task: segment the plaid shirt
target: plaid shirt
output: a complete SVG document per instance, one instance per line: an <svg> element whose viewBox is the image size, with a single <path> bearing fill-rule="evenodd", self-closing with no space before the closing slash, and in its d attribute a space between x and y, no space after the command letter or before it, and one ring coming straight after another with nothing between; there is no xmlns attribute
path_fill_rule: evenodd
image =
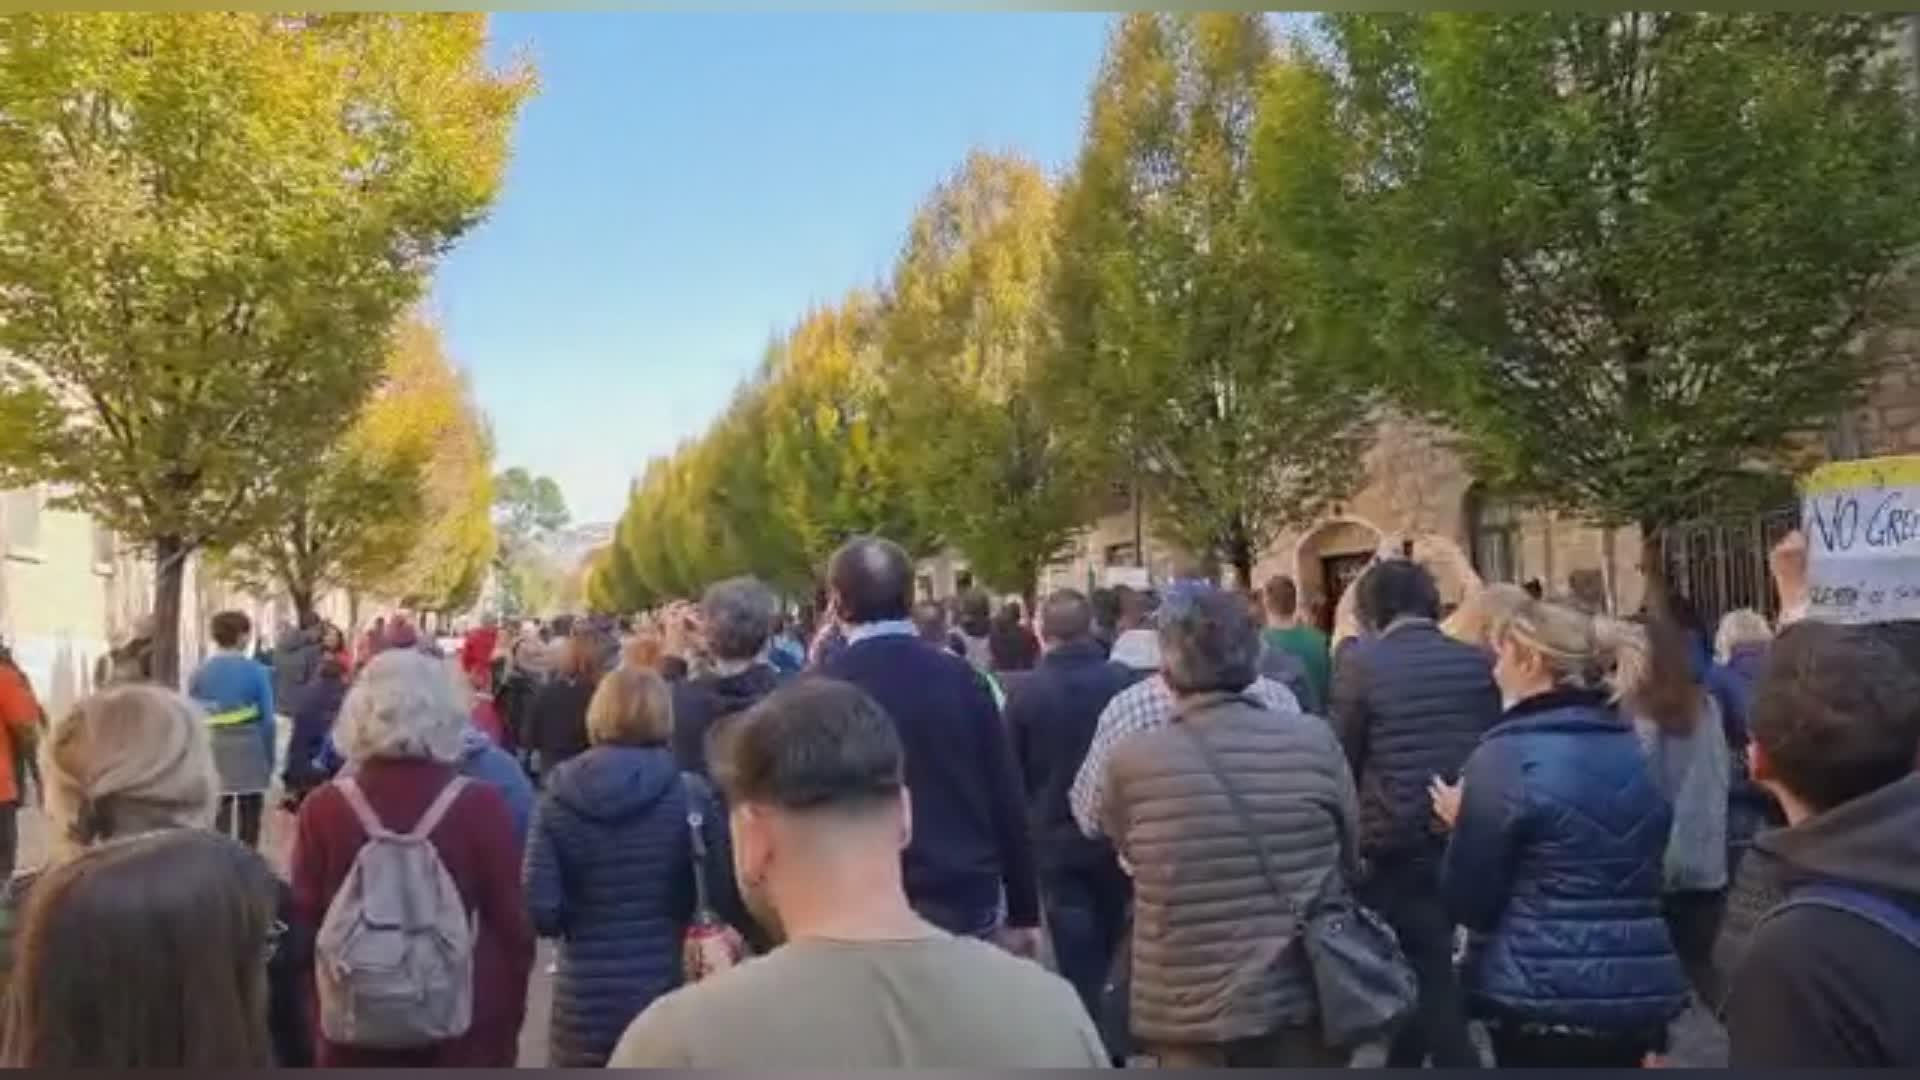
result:
<svg viewBox="0 0 1920 1080"><path fill-rule="evenodd" d="M1177 710L1177 702L1162 676L1155 674L1115 696L1101 713L1091 744L1070 793L1071 811L1082 832L1091 837L1100 837L1107 759L1115 746L1128 737L1170 725ZM1269 708L1282 713L1300 713L1300 704L1289 688L1259 676L1246 692Z"/></svg>

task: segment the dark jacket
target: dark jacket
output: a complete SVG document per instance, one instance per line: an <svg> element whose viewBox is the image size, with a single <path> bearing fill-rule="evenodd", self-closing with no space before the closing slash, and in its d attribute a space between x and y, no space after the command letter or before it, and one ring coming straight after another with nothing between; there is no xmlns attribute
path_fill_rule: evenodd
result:
<svg viewBox="0 0 1920 1080"><path fill-rule="evenodd" d="M1500 697L1484 652L1448 636L1429 621L1411 621L1388 628L1380 637L1348 643L1336 655L1329 718L1347 753L1359 791L1362 851L1368 858L1436 856L1444 841L1432 813L1429 785L1435 776L1454 779L1484 734L1500 717Z"/></svg>
<svg viewBox="0 0 1920 1080"><path fill-rule="evenodd" d="M1132 1034L1148 1044L1216 1044L1269 1034L1283 1026L1306 1026L1318 1015L1313 982L1294 918L1273 891L1251 846L1256 841L1188 730L1201 734L1252 814L1270 865L1294 910L1306 905L1355 859L1342 837L1352 837L1356 812L1353 782L1338 744L1322 720L1301 714L1277 714L1237 695L1211 695L1186 702L1171 726L1134 735L1118 744L1108 762L1104 828L1133 867L1135 885L1130 1013Z"/></svg>
<svg viewBox="0 0 1920 1080"><path fill-rule="evenodd" d="M1019 771L991 690L967 662L909 635L887 635L848 645L821 665L821 674L857 685L875 699L893 719L903 744L913 820L912 838L903 858L907 896L923 916L952 933L980 930L979 920L999 906L1004 891L1008 926L1037 927L1039 916L1035 869Z"/></svg>
<svg viewBox="0 0 1920 1080"><path fill-rule="evenodd" d="M1043 656L1037 668L1010 686L1005 715L1022 769L1036 858L1041 872L1102 867L1115 863L1109 843L1085 836L1072 818L1068 794L1085 759L1102 710L1114 696L1137 680L1141 674L1106 661L1104 648L1092 640L1061 646Z"/></svg>
<svg viewBox="0 0 1920 1080"><path fill-rule="evenodd" d="M303 791L325 781L330 776L323 764L325 748L347 691L347 685L343 679L317 678L299 690L291 705L293 721L283 769L283 780L291 791Z"/></svg>
<svg viewBox="0 0 1920 1080"><path fill-rule="evenodd" d="M539 689L529 709L529 732L531 747L541 755L540 769L544 772L585 751L589 745L586 727L586 712L597 686L595 682L570 676L554 678Z"/></svg>
<svg viewBox="0 0 1920 1080"><path fill-rule="evenodd" d="M1754 694L1768 654L1768 646L1760 644L1742 645L1733 650L1725 663L1712 665L1707 674L1706 685L1721 707L1726 736L1730 746L1737 750L1745 747L1748 740L1748 723Z"/></svg>
<svg viewBox="0 0 1920 1080"><path fill-rule="evenodd" d="M506 803L513 822L517 848L524 851L528 838L535 795L531 781L518 762L480 729L469 726L464 733L461 760L457 766L462 775L491 785L501 794Z"/></svg>
<svg viewBox="0 0 1920 1080"><path fill-rule="evenodd" d="M1690 989L1670 942L1660 903L1671 813L1644 761L1639 741L1629 723L1597 692L1561 691L1533 697L1509 710L1468 761L1463 781L1464 801L1442 863L1441 890L1452 918L1475 934L1462 975L1471 1011L1481 1017L1628 1035L1660 1028L1685 1008Z"/></svg>
<svg viewBox="0 0 1920 1080"><path fill-rule="evenodd" d="M656 998L681 982L681 942L695 902L688 814L691 799L702 811L710 832L716 817L706 793L691 790L667 748L602 745L577 756L553 773L536 812L525 868L528 904L537 933L561 940L549 1038L550 1066L567 1068L602 1067L627 1025Z"/></svg>
<svg viewBox="0 0 1920 1080"><path fill-rule="evenodd" d="M778 687L783 677L770 664L757 663L743 671L727 676L704 675L675 683L672 687L674 714L672 748L680 769L704 776L709 776L707 753L711 730L718 722L745 711Z"/></svg>
<svg viewBox="0 0 1920 1080"><path fill-rule="evenodd" d="M1886 930L1848 913L1801 905L1768 920L1764 917L1799 884L1816 881L1842 883L1904 907L1920 921L1920 775L1910 777L1795 825L1761 833L1735 881L1715 958L1719 979L1729 990L1724 1006L1733 1066L1920 1067L1920 1026L1913 1023L1913 1002L1920 999L1920 954Z"/></svg>

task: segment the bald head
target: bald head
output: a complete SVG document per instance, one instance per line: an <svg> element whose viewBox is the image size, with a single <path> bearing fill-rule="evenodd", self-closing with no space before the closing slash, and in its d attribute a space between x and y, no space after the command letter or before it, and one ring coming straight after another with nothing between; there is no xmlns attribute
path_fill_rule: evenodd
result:
<svg viewBox="0 0 1920 1080"><path fill-rule="evenodd" d="M862 536L849 540L835 553L829 563L828 578L837 612L844 622L856 625L907 619L911 608L913 587L911 562L901 546L882 538Z"/></svg>
<svg viewBox="0 0 1920 1080"><path fill-rule="evenodd" d="M1091 636L1093 617L1092 607L1087 598L1077 591L1064 589L1050 594L1043 602L1040 609L1040 630L1043 640L1051 646L1063 645L1083 640Z"/></svg>

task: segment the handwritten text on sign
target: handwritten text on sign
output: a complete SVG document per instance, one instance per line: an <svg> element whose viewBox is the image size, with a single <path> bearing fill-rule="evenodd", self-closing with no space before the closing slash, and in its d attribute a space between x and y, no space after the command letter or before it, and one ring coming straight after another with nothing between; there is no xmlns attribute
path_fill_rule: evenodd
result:
<svg viewBox="0 0 1920 1080"><path fill-rule="evenodd" d="M1803 484L1802 520L1809 553L1810 614L1823 620L1854 623L1920 618L1920 455L1836 463L1814 471Z"/></svg>

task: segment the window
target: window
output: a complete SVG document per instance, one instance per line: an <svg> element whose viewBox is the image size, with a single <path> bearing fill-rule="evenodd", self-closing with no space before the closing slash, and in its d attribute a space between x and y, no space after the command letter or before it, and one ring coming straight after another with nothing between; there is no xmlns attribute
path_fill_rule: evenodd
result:
<svg viewBox="0 0 1920 1080"><path fill-rule="evenodd" d="M1104 555L1106 566L1137 566L1137 554L1135 546L1132 542L1124 542L1107 546Z"/></svg>
<svg viewBox="0 0 1920 1080"><path fill-rule="evenodd" d="M1477 486L1468 494L1467 513L1472 562L1475 570L1484 581L1514 583L1519 578L1519 512L1513 504L1490 496Z"/></svg>
<svg viewBox="0 0 1920 1080"><path fill-rule="evenodd" d="M4 527L4 549L7 556L38 559L42 551L42 523L43 491L37 487L8 491L0 494L0 522Z"/></svg>

